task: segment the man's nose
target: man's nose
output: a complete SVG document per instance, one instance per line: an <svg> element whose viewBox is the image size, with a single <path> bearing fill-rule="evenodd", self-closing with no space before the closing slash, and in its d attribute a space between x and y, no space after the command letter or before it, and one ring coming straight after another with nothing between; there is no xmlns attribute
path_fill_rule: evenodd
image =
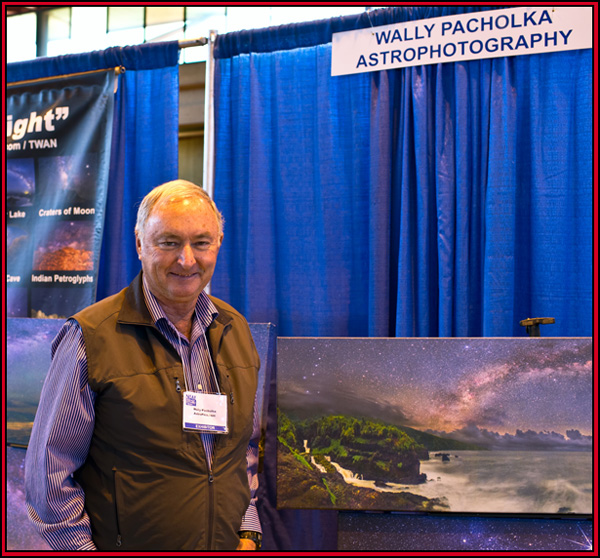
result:
<svg viewBox="0 0 600 558"><path fill-rule="evenodd" d="M193 250L190 244L186 242L183 246L180 252L178 262L179 260L180 265L184 266L189 267L195 264L195 259Z"/></svg>

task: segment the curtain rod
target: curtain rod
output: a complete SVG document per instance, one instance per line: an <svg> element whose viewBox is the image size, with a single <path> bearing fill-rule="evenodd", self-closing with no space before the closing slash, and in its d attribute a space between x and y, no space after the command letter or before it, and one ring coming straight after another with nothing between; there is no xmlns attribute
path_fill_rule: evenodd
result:
<svg viewBox="0 0 600 558"><path fill-rule="evenodd" d="M63 78L66 77L77 76L92 73L106 71L113 68L103 68L101 69L56 76L48 76L31 80L26 80L9 83L6 84L7 87L37 82ZM210 39L206 37L201 37L199 38L179 41L178 45L180 49L197 46L204 46L209 44ZM122 66L119 66L114 68L116 74L125 73L126 68Z"/></svg>
<svg viewBox="0 0 600 558"><path fill-rule="evenodd" d="M204 46L208 44L209 43L209 39L205 37L201 37L196 39L185 40L179 41L179 48L184 48L198 46Z"/></svg>
<svg viewBox="0 0 600 558"><path fill-rule="evenodd" d="M6 88L28 84L33 84L33 83L63 79L69 77L75 77L97 73L110 71L113 70L117 76L118 75L125 72L126 69L122 66L118 66L114 67L111 67L68 74L46 76L39 78L6 83Z"/></svg>

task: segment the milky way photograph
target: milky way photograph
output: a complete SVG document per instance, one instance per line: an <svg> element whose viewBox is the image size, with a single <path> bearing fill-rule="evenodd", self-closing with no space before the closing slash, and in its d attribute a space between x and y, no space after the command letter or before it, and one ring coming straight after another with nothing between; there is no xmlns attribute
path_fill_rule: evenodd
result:
<svg viewBox="0 0 600 558"><path fill-rule="evenodd" d="M498 513L592 514L593 387L592 338L282 338L278 338L277 397L279 414L278 479L278 504L282 507ZM302 484L316 483L323 488L303 494Z"/></svg>

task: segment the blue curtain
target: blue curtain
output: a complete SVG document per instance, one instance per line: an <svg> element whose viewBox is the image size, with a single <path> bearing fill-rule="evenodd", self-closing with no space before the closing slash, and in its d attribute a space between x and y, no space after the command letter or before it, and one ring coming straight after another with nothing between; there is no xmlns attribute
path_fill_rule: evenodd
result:
<svg viewBox="0 0 600 558"><path fill-rule="evenodd" d="M212 292L236 306L252 322L275 322L279 336L475 336L526 336L519 322L528 317L555 317L556 324L542 326L543 336L592 336L592 51L588 50L444 64L331 78L331 32L494 8L387 8L358 16L218 36L215 47L215 199L225 218L225 238L212 284ZM276 509L276 422L274 400L271 404L259 501L266 550L335 550L337 546L337 513Z"/></svg>
<svg viewBox="0 0 600 558"><path fill-rule="evenodd" d="M435 65L331 78L331 32L483 9L447 8L392 8L345 18L223 35L216 40L216 141L215 198L226 219L225 238L211 292L231 302L253 322L275 322L282 336L524 336L527 332L518 322L529 317L555 317L556 325L542 327L542 336L587 336L592 334L592 51L585 50Z"/></svg>
<svg viewBox="0 0 600 558"><path fill-rule="evenodd" d="M116 95L105 223L98 275L97 299L101 299L124 288L140 270L133 233L138 203L153 187L178 176L178 141L179 47L177 41L126 47L117 47L89 53L37 59L7 65L6 82L21 81L122 66L126 72L120 76Z"/></svg>

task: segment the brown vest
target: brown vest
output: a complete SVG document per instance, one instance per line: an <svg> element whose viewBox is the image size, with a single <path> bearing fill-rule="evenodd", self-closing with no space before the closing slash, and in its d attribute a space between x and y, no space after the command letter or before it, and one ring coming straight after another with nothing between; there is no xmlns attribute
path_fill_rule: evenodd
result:
<svg viewBox="0 0 600 558"><path fill-rule="evenodd" d="M89 384L97 396L95 408L95 429L87 460L75 476L87 495L85 505L91 521L93 538L98 548L105 550L211 550L234 549L239 540L237 534L243 516L249 504L246 452L253 427L253 408L260 362L248 326L244 318L226 303L212 298L220 314L206 332L222 392L228 394L229 435L217 435L211 474L208 469L200 435L182 430L182 392L176 388L184 385L182 365L176 352L155 327L144 302L140 274L127 289L88 308L74 316L82 328L87 351Z"/></svg>

